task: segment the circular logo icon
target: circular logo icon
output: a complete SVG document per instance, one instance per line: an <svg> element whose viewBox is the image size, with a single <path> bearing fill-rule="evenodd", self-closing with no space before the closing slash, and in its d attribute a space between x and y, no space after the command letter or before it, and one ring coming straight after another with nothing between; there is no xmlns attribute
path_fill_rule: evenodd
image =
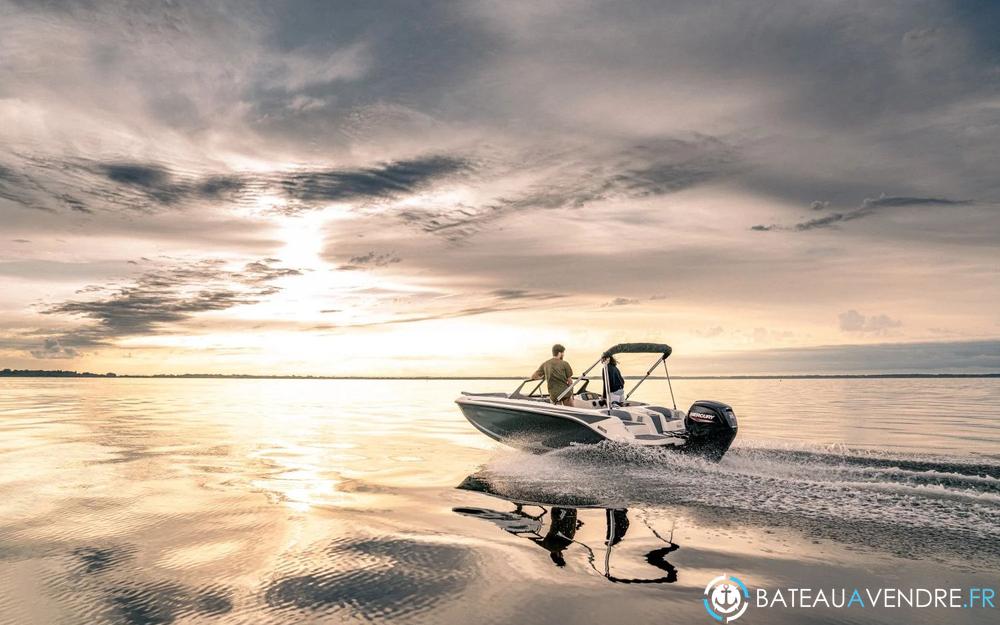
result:
<svg viewBox="0 0 1000 625"><path fill-rule="evenodd" d="M749 592L745 584L737 577L724 574L711 580L706 586L703 601L707 612L714 619L723 623L728 623L741 617L749 605Z"/></svg>

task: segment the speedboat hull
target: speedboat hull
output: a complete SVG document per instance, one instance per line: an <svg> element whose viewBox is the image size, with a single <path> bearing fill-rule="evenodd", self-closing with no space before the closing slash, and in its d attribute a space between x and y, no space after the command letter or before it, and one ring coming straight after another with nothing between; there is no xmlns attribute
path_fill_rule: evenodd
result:
<svg viewBox="0 0 1000 625"><path fill-rule="evenodd" d="M487 395L472 395L466 394L456 400L464 416L476 429L495 440L509 446L535 452L543 452L575 445L587 445L610 441L646 447L660 447L694 454L717 462L725 454L736 434L736 419L730 407L716 402L696 402L687 414L678 411L636 402L626 406L608 409L582 401L573 406L556 405L543 401L509 397L501 394Z"/></svg>
<svg viewBox="0 0 1000 625"><path fill-rule="evenodd" d="M534 450L556 449L576 444L596 444L606 439L588 426L584 418L555 414L547 414L541 410L529 412L525 410L473 402L459 402L459 406L467 420L481 432L493 439L511 446Z"/></svg>

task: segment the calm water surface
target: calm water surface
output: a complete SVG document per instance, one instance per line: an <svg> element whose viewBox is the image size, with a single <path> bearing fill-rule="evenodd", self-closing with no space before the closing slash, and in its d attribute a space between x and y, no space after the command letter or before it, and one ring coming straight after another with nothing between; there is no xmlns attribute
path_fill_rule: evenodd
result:
<svg viewBox="0 0 1000 625"><path fill-rule="evenodd" d="M700 603L706 582L726 571L754 586L874 587L1000 586L1000 380L677 381L674 385L682 409L698 398L732 403L741 421L736 446L720 464L618 447L578 448L536 457L497 446L468 425L452 402L460 390L505 390L511 383L491 381L394 381L6 379L0 387L0 622L21 624L50 623L712 623ZM751 609L740 623L979 623L996 622L996 611L912 609L895 610ZM666 389L649 381L642 398L662 401Z"/></svg>

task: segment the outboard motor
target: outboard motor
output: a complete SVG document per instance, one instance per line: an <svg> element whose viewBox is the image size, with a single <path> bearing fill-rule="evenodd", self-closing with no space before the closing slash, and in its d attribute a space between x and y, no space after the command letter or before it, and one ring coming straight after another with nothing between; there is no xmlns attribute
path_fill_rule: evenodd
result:
<svg viewBox="0 0 1000 625"><path fill-rule="evenodd" d="M734 411L729 405L719 402L707 400L699 400L692 404L685 418L685 425L688 435L688 442L684 447L684 451L697 454L716 462L720 460L729 448L736 435L738 428L737 421Z"/></svg>

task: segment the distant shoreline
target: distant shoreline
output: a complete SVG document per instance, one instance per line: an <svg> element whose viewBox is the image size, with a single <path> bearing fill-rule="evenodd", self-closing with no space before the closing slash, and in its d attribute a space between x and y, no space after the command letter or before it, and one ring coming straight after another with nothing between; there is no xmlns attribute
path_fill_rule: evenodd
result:
<svg viewBox="0 0 1000 625"><path fill-rule="evenodd" d="M526 378L515 376L346 376L292 375L216 374L148 374L150 375L81 372L57 370L22 370L2 369L0 373L0 378L81 378L122 379L263 379L286 380L403 380L420 381L443 380L479 380L518 381ZM692 375L670 376L675 380L737 380L828 379L957 379L1000 378L1000 372L995 373L895 373L873 374L799 374L777 375ZM624 376L628 379L639 379L643 376ZM650 376L650 379L667 379L662 376Z"/></svg>

